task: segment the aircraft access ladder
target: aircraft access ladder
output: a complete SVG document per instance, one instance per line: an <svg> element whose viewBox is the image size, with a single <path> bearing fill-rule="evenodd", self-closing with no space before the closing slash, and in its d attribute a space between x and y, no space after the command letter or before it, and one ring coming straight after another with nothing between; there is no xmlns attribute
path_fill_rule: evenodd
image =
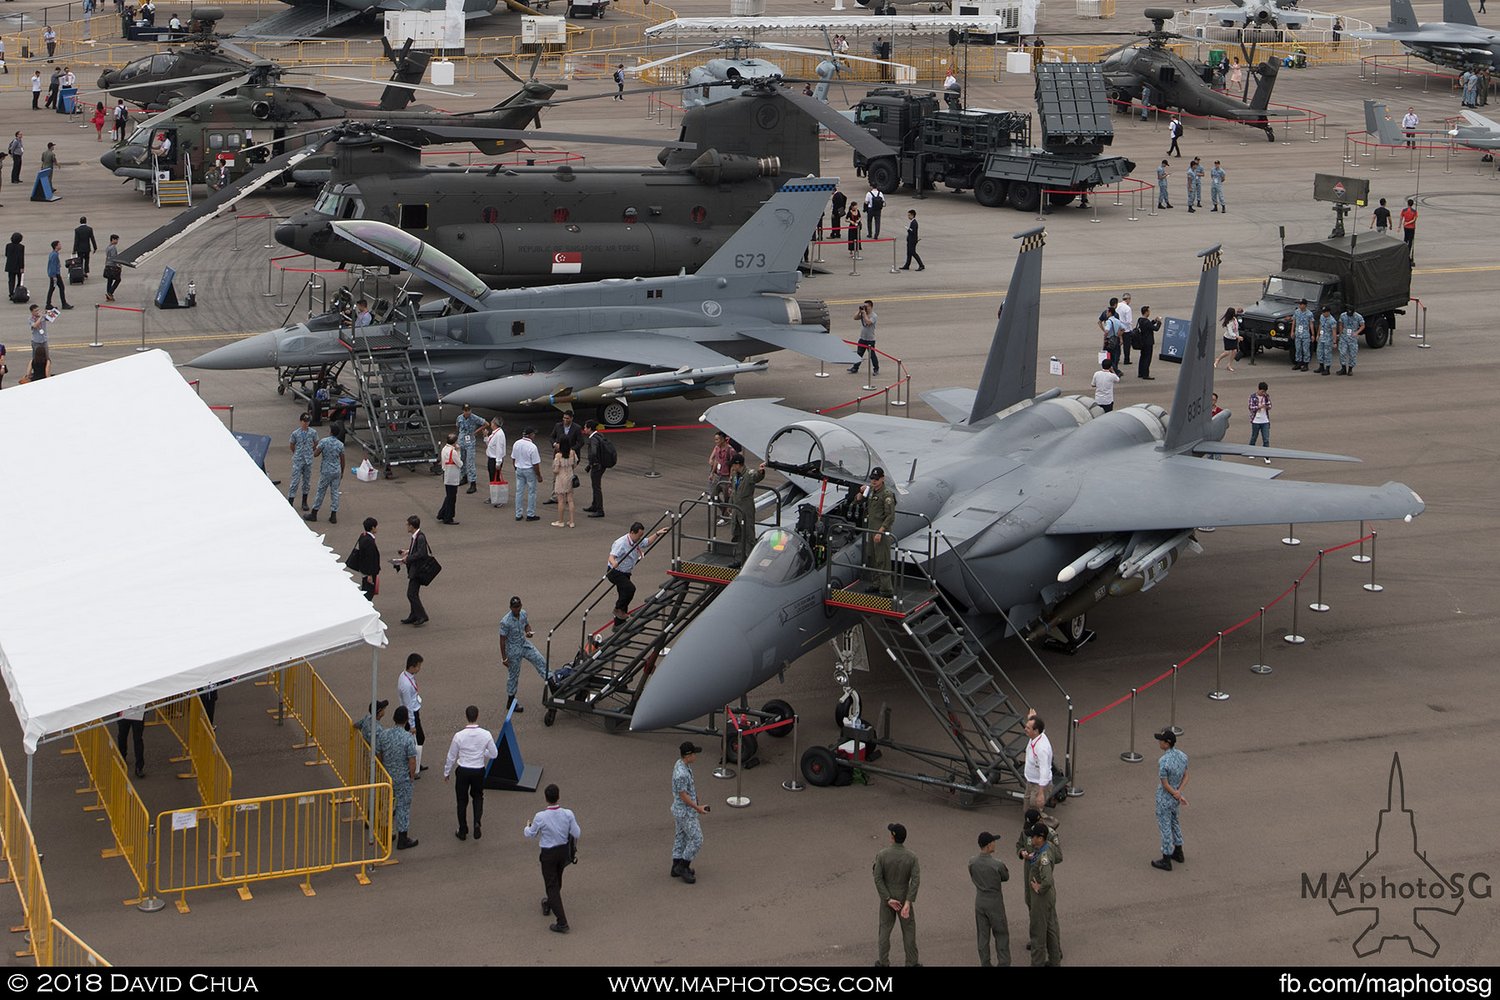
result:
<svg viewBox="0 0 1500 1000"><path fill-rule="evenodd" d="M439 454L418 386L405 337L395 333L363 335L354 330L344 330L341 341L351 352L349 367L355 372L351 390L367 420L368 440L351 427L349 432L373 457L376 463L388 469L398 465L417 465L435 463Z"/></svg>
<svg viewBox="0 0 1500 1000"><path fill-rule="evenodd" d="M859 611L891 661L921 699L952 742L952 748L936 749L895 742L874 728L859 729L841 725L840 744L855 743L855 760L841 760L831 747L814 746L804 755L802 769L811 784L833 784L837 767L846 766L950 789L963 807L974 805L981 796L1024 798L1025 717L1028 705L1036 704L1022 694L927 570L941 544L948 545L939 532L931 532L932 541L925 559L911 558L895 563L895 598L879 597L864 583L828 588L826 604ZM860 746L891 749L939 768L940 774L915 773L872 762L880 756ZM1057 802L1064 798L1071 770L1072 704L1053 677L1068 706L1066 774L1053 769ZM983 589L959 553L947 547L975 588ZM881 727L889 731L888 718Z"/></svg>
<svg viewBox="0 0 1500 1000"><path fill-rule="evenodd" d="M559 710L601 717L607 732L627 730L636 704L662 650L706 608L738 574L738 545L731 540L740 515L734 506L701 498L682 502L676 515L669 511L648 528L647 538L666 522L671 524L672 557L667 579L616 627L612 615L613 585L602 577L548 632L545 656L555 673L564 670L543 695L545 725L552 726ZM553 662L554 636L576 613L580 619L580 643L570 663ZM775 702L760 711L739 709L752 717L770 721L791 713ZM713 737L722 735L711 712L706 727L680 726L674 728ZM737 761L738 743L731 739L730 762ZM751 737L746 737L746 755L753 756ZM605 623L590 628L590 615ZM775 493L778 520L781 496ZM559 656L566 646L559 640Z"/></svg>

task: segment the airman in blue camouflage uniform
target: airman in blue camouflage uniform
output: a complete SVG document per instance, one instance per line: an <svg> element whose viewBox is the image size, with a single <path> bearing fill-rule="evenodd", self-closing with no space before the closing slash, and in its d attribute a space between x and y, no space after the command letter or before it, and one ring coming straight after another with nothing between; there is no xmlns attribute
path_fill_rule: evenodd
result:
<svg viewBox="0 0 1500 1000"><path fill-rule="evenodd" d="M462 413L456 423L458 434L463 478L470 484L467 493L475 493L477 489L476 459L477 455L476 438L478 430L486 426L486 421L472 413L470 405L465 404Z"/></svg>
<svg viewBox="0 0 1500 1000"><path fill-rule="evenodd" d="M1321 311L1319 322L1319 332L1316 346L1317 358L1319 364L1318 375L1331 375L1331 363L1337 335L1337 321L1332 314L1330 307L1324 306Z"/></svg>
<svg viewBox="0 0 1500 1000"><path fill-rule="evenodd" d="M696 882L696 872L690 865L702 846L703 840L699 816L709 810L698 802L694 777L691 766L701 749L688 740L679 746L680 758L674 765L672 776L673 799L671 809L675 826L671 878L681 878L687 885Z"/></svg>
<svg viewBox="0 0 1500 1000"><path fill-rule="evenodd" d="M1307 306L1307 302L1303 298L1292 313L1294 352L1294 370L1307 371L1311 358L1311 336L1315 315Z"/></svg>
<svg viewBox="0 0 1500 1000"><path fill-rule="evenodd" d="M335 422L330 425L330 435L322 439L313 450L321 459L317 492L311 512L306 518L307 521L316 521L326 493L332 491L332 501L329 523L336 524L341 498L341 480L345 470L345 445L342 439L344 429L341 423Z"/></svg>
<svg viewBox="0 0 1500 1000"><path fill-rule="evenodd" d="M1358 352L1358 338L1365 328L1365 320L1361 313L1349 308L1339 318L1338 352L1341 365L1340 375L1353 376Z"/></svg>
<svg viewBox="0 0 1500 1000"><path fill-rule="evenodd" d="M1155 811L1161 838L1161 859L1150 862L1153 867L1166 871L1172 870L1172 861L1185 862L1182 848L1183 840L1179 820L1179 807L1188 803L1182 792L1188 779L1188 756L1175 747L1176 736L1170 728L1153 735L1164 752L1159 761L1159 780L1155 798Z"/></svg>
<svg viewBox="0 0 1500 1000"><path fill-rule="evenodd" d="M514 595L510 600L510 612L502 618L498 629L501 641L502 664L507 670L507 711L510 703L516 701L520 669L523 660L531 662L545 683L549 680L548 668L544 656L530 640L533 633L519 597ZM522 706L516 705L515 712L523 712Z"/></svg>
<svg viewBox="0 0 1500 1000"><path fill-rule="evenodd" d="M309 510L308 495L311 487L312 469L317 432L310 428L310 415L304 412L300 418L300 426L290 434L290 450L292 454L292 471L288 496L288 501L295 506L295 498L300 483L302 510Z"/></svg>

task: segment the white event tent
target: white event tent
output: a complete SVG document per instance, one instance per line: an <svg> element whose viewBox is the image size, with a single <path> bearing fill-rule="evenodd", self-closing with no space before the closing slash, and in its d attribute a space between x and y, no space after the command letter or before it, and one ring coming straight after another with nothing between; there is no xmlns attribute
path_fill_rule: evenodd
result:
<svg viewBox="0 0 1500 1000"><path fill-rule="evenodd" d="M0 562L0 669L22 728L28 763L27 808L29 814L31 759L39 743L112 718L128 707L176 701L207 685L252 677L298 660L364 644L372 648L372 686L386 627L329 548L311 530L161 351L151 351L0 391L0 523L6 526L6 558Z"/></svg>

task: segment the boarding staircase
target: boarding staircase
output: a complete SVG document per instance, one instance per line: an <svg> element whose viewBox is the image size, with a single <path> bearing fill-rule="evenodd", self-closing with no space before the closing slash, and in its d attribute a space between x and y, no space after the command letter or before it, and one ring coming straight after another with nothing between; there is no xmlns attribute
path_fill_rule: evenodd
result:
<svg viewBox="0 0 1500 1000"><path fill-rule="evenodd" d="M437 462L437 447L417 383L417 375L411 362L407 338L397 333L362 335L352 330L345 330L342 339L351 356L345 371L352 370L354 375L350 388L367 420L368 438L352 427L351 433L377 463L389 469L395 466L428 464Z"/></svg>
<svg viewBox="0 0 1500 1000"><path fill-rule="evenodd" d="M330 11L323 5L313 6L298 6L282 10L252 23L236 32L234 38L239 39L268 40L299 40L314 37L359 16L362 10L345 8Z"/></svg>

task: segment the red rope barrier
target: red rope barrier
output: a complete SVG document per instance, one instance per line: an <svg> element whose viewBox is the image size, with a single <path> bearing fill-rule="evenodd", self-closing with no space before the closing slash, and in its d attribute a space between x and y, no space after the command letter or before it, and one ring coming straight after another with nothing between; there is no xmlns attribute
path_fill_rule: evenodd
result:
<svg viewBox="0 0 1500 1000"><path fill-rule="evenodd" d="M910 381L910 375L888 386L863 396L857 397L849 401L813 411L818 414L829 413L886 394L892 389Z"/></svg>
<svg viewBox="0 0 1500 1000"><path fill-rule="evenodd" d="M239 215L235 216L235 220L255 220L266 219L275 217L268 213L261 213L263 214L249 215Z"/></svg>
<svg viewBox="0 0 1500 1000"><path fill-rule="evenodd" d="M143 313L147 310L143 308L128 307L116 305L104 304L97 304L96 309L119 311L125 311L137 313Z"/></svg>

